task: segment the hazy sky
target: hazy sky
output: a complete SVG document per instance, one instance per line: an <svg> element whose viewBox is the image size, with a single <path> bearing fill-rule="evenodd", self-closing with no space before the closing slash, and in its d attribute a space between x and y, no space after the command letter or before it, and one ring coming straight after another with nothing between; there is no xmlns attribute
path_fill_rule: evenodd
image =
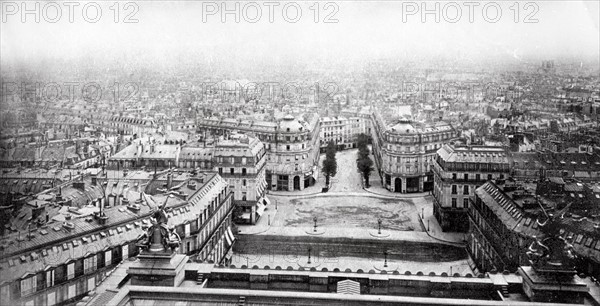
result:
<svg viewBox="0 0 600 306"><path fill-rule="evenodd" d="M201 3L186 1L137 1L127 8L122 1L119 6L118 24L114 20L116 7L110 8L114 2L101 2L102 15L96 24L83 19L83 3L74 8L73 23L69 22L69 7L60 2L61 15L55 24L47 21L56 17L56 7L49 6L44 10L45 2L40 2L40 22L36 23L32 14L23 16L20 6L14 15L9 14L16 8L3 2L0 32L2 64L33 59L72 58L95 56L102 58L144 58L171 59L175 56L213 56L217 58L231 57L239 60L279 58L299 59L309 57L337 58L342 57L374 58L385 56L448 56L460 59L484 59L497 57L553 59L564 56L597 59L600 55L599 1L541 1L525 7L525 2L519 2L519 22L515 22L515 1L484 2L473 8L473 23L469 21L469 3L460 1L455 2L462 13L457 23L448 22L457 16L455 7L447 5L446 15L443 9L447 2L421 1L347 1L319 2L319 22L315 22L315 2L294 2L302 9L302 15L295 24L284 19L283 2L273 8L273 23L269 22L269 2L256 2L262 13L257 23L248 22L256 16L256 10L248 4L245 16L243 8L248 2L240 2L240 22L236 24L234 14L226 15L226 21L222 22L220 2ZM440 4L439 24L431 13L424 22L420 13L422 4L433 10L436 3ZM496 17L494 3L500 3L501 15L495 23L484 20ZM135 10L139 10L132 16L138 23L124 23L125 16ZM337 9L333 17L338 23L324 23L325 16ZM203 9L214 8L213 3L220 9L215 15L205 15ZM414 9L413 3L420 10L414 15L403 15L403 9ZM290 3L286 15L290 20L295 17L295 8ZM524 23L526 16L535 11L536 23ZM86 17L93 19L96 15L94 7L89 4ZM34 9L34 2L27 1L28 8ZM487 14L482 11L485 4L489 4ZM233 9L235 3L229 2L226 7Z"/></svg>

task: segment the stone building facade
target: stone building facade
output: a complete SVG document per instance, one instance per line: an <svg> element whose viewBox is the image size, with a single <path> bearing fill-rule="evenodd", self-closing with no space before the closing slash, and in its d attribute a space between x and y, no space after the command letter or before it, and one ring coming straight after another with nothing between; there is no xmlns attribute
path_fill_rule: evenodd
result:
<svg viewBox="0 0 600 306"><path fill-rule="evenodd" d="M372 115L372 149L376 168L384 187L392 192L415 193L433 190L434 179L433 166L437 150L447 143L457 138L459 133L449 124L444 122L430 124L417 124L406 118L391 124L385 122L381 115L376 111Z"/></svg>

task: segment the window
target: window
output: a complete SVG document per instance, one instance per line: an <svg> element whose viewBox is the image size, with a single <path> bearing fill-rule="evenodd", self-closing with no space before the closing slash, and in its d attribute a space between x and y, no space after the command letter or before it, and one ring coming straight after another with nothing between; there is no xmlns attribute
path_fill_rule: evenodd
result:
<svg viewBox="0 0 600 306"><path fill-rule="evenodd" d="M186 223L184 227L185 237L189 237L190 235L191 227L190 223Z"/></svg>
<svg viewBox="0 0 600 306"><path fill-rule="evenodd" d="M246 165L247 161L247 158L246 157L242 157L242 165Z"/></svg>
<svg viewBox="0 0 600 306"><path fill-rule="evenodd" d="M53 270L48 270L50 271L46 271L46 287L49 288L53 286L54 286L55 276L55 271Z"/></svg>
<svg viewBox="0 0 600 306"><path fill-rule="evenodd" d="M67 265L67 279L69 280L73 278L74 278L75 274L75 264L73 263L71 263Z"/></svg>
<svg viewBox="0 0 600 306"><path fill-rule="evenodd" d="M487 180L492 180L492 174L488 174L487 176Z"/></svg>
<svg viewBox="0 0 600 306"><path fill-rule="evenodd" d="M457 174L455 173L452 174L452 179L455 180L457 179Z"/></svg>
<svg viewBox="0 0 600 306"><path fill-rule="evenodd" d="M246 192L242 192L242 200L245 201L247 200L247 193Z"/></svg>
<svg viewBox="0 0 600 306"><path fill-rule="evenodd" d="M112 252L113 251L109 250L105 252L105 266L108 266L112 264Z"/></svg>
<svg viewBox="0 0 600 306"><path fill-rule="evenodd" d="M223 174L223 168L218 168L218 172L219 174Z"/></svg>
<svg viewBox="0 0 600 306"><path fill-rule="evenodd" d="M286 145L286 150L290 151L288 150L290 150L290 145Z"/></svg>
<svg viewBox="0 0 600 306"><path fill-rule="evenodd" d="M21 296L25 296L30 294L36 291L37 282L36 281L37 279L35 275L22 280L21 281Z"/></svg>
<svg viewBox="0 0 600 306"><path fill-rule="evenodd" d="M235 173L235 169L234 168L230 168L230 174L234 175L233 174Z"/></svg>
<svg viewBox="0 0 600 306"><path fill-rule="evenodd" d="M246 179L243 179L242 182L242 186L244 186L244 188L247 184L247 183Z"/></svg>
<svg viewBox="0 0 600 306"><path fill-rule="evenodd" d="M476 174L476 181L480 181L481 177L480 179L480 174Z"/></svg>
<svg viewBox="0 0 600 306"><path fill-rule="evenodd" d="M500 179L504 179L504 174L500 174Z"/></svg>
<svg viewBox="0 0 600 306"><path fill-rule="evenodd" d="M469 187L468 185L464 185L463 188L463 193L464 195L468 195L469 193Z"/></svg>
<svg viewBox="0 0 600 306"><path fill-rule="evenodd" d="M469 175L468 174L464 174L464 180L467 181L468 181Z"/></svg>
<svg viewBox="0 0 600 306"><path fill-rule="evenodd" d="M242 175L245 176L247 172L246 173L246 168L242 168Z"/></svg>
<svg viewBox="0 0 600 306"><path fill-rule="evenodd" d="M96 260L96 255L94 255L90 257L84 259L84 274L87 274L92 272L95 271L97 265Z"/></svg>
<svg viewBox="0 0 600 306"><path fill-rule="evenodd" d="M468 208L469 204L469 200L470 199L467 198L463 199L463 206L464 208Z"/></svg>
<svg viewBox="0 0 600 306"><path fill-rule="evenodd" d="M74 284L68 287L67 295L67 299L70 299L75 297L76 295L76 285Z"/></svg>
<svg viewBox="0 0 600 306"><path fill-rule="evenodd" d="M457 185L452 185L451 190L452 188L452 194L457 194Z"/></svg>
<svg viewBox="0 0 600 306"><path fill-rule="evenodd" d="M457 200L456 198L452 198L451 200L452 208L457 208Z"/></svg>

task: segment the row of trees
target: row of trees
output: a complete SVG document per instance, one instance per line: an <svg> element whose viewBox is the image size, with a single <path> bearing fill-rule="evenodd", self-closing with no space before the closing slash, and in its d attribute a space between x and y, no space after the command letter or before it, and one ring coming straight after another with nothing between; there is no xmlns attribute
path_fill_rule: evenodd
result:
<svg viewBox="0 0 600 306"><path fill-rule="evenodd" d="M373 162L370 157L370 150L368 146L368 136L364 134L359 134L357 141L358 150L357 159L357 167L360 173L362 174L365 181L365 187L368 188L370 187L369 180L370 172L374 171Z"/></svg>
<svg viewBox="0 0 600 306"><path fill-rule="evenodd" d="M330 177L334 177L337 173L337 161L335 156L337 151L336 146L333 141L330 141L327 146L323 163L322 171L326 178L326 187L329 188L330 181Z"/></svg>

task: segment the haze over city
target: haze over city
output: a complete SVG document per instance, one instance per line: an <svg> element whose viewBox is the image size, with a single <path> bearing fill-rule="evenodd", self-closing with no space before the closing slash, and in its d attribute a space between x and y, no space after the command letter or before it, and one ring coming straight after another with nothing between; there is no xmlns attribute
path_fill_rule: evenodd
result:
<svg viewBox="0 0 600 306"><path fill-rule="evenodd" d="M222 15L220 3L216 3L217 13L206 14L206 10L214 8L201 3L185 1L137 2L138 10L120 8L118 22L114 23L115 7L111 10L110 3L101 3L102 15L96 23L85 22L81 5L73 8L73 22L69 22L68 7L62 5L62 14L57 23L49 23L45 19L55 15L52 8L40 16L40 22L20 22L24 18L34 21L35 15L22 15L21 9L13 15L7 15L0 30L3 66L26 61L63 60L83 58L104 61L126 59L140 62L149 61L178 66L178 61L205 61L210 58L231 60L240 63L247 61L344 61L353 62L380 58L419 59L443 58L461 62L482 63L491 58L509 62L526 62L562 58L598 64L600 31L598 20L599 7L597 1L543 1L526 8L522 2L517 15L513 2L498 2L501 9L497 22L494 6L483 11L483 4L470 7L459 2L460 16L454 6L443 10L447 2L437 2L441 9L423 16L421 8L435 11L435 3L398 1L370 2L341 1L326 9L325 2L319 3L319 14L315 23L315 6L308 2L298 2L302 15L296 23L286 22L282 8L285 3L272 7L272 24L269 19L269 7L259 2L261 14L257 19L254 7L242 10L246 2L239 2L238 14ZM403 11L415 8L406 4L415 4L418 11L412 15ZM286 16L295 17L295 12L293 8L287 10ZM234 3L227 3L225 9L235 9ZM88 10L88 15L95 16L93 8ZM132 20L138 23L123 23ZM250 19L259 21L251 24Z"/></svg>

